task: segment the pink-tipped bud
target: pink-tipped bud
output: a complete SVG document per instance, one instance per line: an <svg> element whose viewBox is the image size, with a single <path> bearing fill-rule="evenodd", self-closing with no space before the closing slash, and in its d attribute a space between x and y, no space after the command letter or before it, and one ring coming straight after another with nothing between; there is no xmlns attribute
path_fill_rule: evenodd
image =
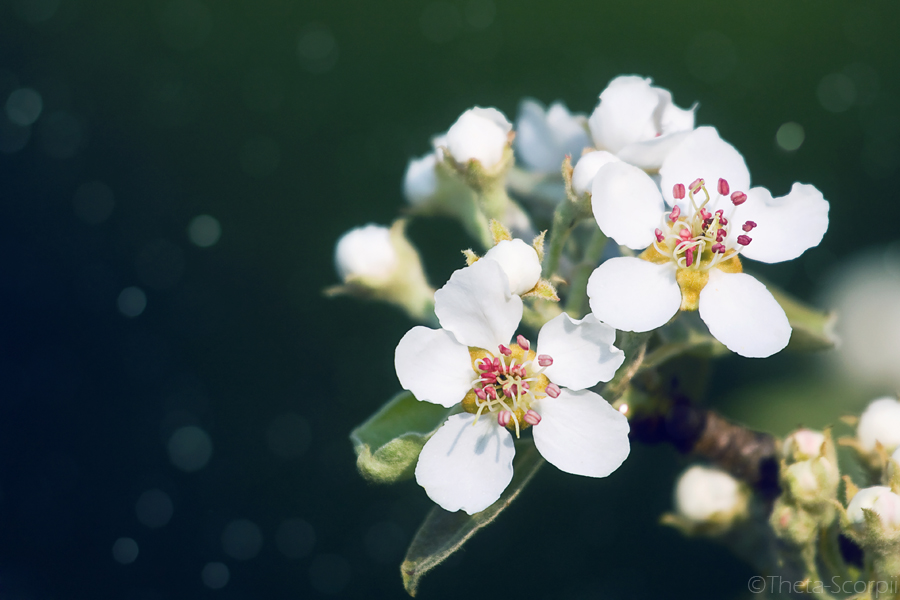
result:
<svg viewBox="0 0 900 600"><path fill-rule="evenodd" d="M500 346L499 344L499 352L505 356L509 356L513 353L512 352L510 348L506 346L501 344Z"/></svg>
<svg viewBox="0 0 900 600"><path fill-rule="evenodd" d="M743 231L748 232L749 232L758 225L755 222L751 221L747 220L742 227Z"/></svg>
<svg viewBox="0 0 900 600"><path fill-rule="evenodd" d="M725 239L726 235L727 235L725 230L723 229L719 229L716 233L716 240L717 242L721 242Z"/></svg>
<svg viewBox="0 0 900 600"><path fill-rule="evenodd" d="M717 243L713 245L711 249L713 253L723 254L726 250L726 247L721 243Z"/></svg>
<svg viewBox="0 0 900 600"><path fill-rule="evenodd" d="M529 409L524 415L523 420L530 425L534 426L540 423L542 417L538 413L533 410Z"/></svg>
<svg viewBox="0 0 900 600"><path fill-rule="evenodd" d="M673 185L673 196L676 200L685 198L686 192L684 184L678 184Z"/></svg>
<svg viewBox="0 0 900 600"><path fill-rule="evenodd" d="M561 394L561 389L555 384L551 382L547 385L546 390L547 395L552 398L556 398Z"/></svg>
<svg viewBox="0 0 900 600"><path fill-rule="evenodd" d="M744 192L737 191L731 194L731 199L732 203L736 206L743 204L747 200L747 196Z"/></svg>
<svg viewBox="0 0 900 600"><path fill-rule="evenodd" d="M694 194L698 193L701 188L705 183L702 178L698 178L691 183L689 187L692 193Z"/></svg>
<svg viewBox="0 0 900 600"><path fill-rule="evenodd" d="M517 344L521 349L526 351L530 348L530 344L528 340L521 334L516 337Z"/></svg>
<svg viewBox="0 0 900 600"><path fill-rule="evenodd" d="M686 262L686 266L689 267L693 264L694 260L694 255L693 248L688 248L685 252Z"/></svg>
<svg viewBox="0 0 900 600"><path fill-rule="evenodd" d="M730 188L728 183L724 178L719 178L717 188L718 193L722 196L725 196L729 194Z"/></svg>
<svg viewBox="0 0 900 600"><path fill-rule="evenodd" d="M749 236L745 235L740 235L737 239L738 244L745 246L751 243L752 239Z"/></svg>
<svg viewBox="0 0 900 600"><path fill-rule="evenodd" d="M661 230L658 228L656 228L654 233L658 242L662 243L665 239L663 235Z"/></svg>
<svg viewBox="0 0 900 600"><path fill-rule="evenodd" d="M553 360L551 356L545 354L537 355L537 361L540 367L548 367L553 364Z"/></svg>
<svg viewBox="0 0 900 600"><path fill-rule="evenodd" d="M673 222L677 221L680 216L681 212L681 210L679 206L675 206L669 215L669 219Z"/></svg>
<svg viewBox="0 0 900 600"><path fill-rule="evenodd" d="M712 218L712 214L706 209L705 208L701 208L699 213L701 217L704 221L709 220Z"/></svg>
<svg viewBox="0 0 900 600"><path fill-rule="evenodd" d="M511 420L512 416L511 412L506 410L502 410L498 413L497 420L498 424L503 427L507 426Z"/></svg>

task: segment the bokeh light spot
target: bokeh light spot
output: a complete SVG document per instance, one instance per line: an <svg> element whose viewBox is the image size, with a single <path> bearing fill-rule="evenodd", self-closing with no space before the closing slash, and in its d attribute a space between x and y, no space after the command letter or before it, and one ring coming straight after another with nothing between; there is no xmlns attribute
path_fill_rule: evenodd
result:
<svg viewBox="0 0 900 600"><path fill-rule="evenodd" d="M146 307L147 303L146 295L139 287L131 286L122 290L119 295L117 301L117 306L120 312L126 317L133 318L142 314Z"/></svg>
<svg viewBox="0 0 900 600"><path fill-rule="evenodd" d="M230 578L230 573L228 567L224 564L220 562L209 562L203 568L201 572L201 579L204 585L211 589L216 590L223 588L228 582Z"/></svg>
<svg viewBox="0 0 900 600"><path fill-rule="evenodd" d="M278 549L285 557L292 559L304 558L310 554L315 544L315 535L313 527L303 519L297 518L283 520L279 525L275 534L275 542Z"/></svg>
<svg viewBox="0 0 900 600"><path fill-rule="evenodd" d="M112 554L115 561L121 564L125 565L133 563L139 555L139 549L138 545L134 539L127 537L120 537L114 543L112 549Z"/></svg>
<svg viewBox="0 0 900 600"><path fill-rule="evenodd" d="M215 245L218 241L221 235L221 226L218 220L212 216L203 214L197 216L192 219L188 227L188 236L192 243L199 247L205 248Z"/></svg>
<svg viewBox="0 0 900 600"><path fill-rule="evenodd" d="M790 152L796 151L803 144L805 137L804 128L799 124L795 122L786 122L780 126L776 133L776 142L781 149Z"/></svg>
<svg viewBox="0 0 900 600"><path fill-rule="evenodd" d="M255 523L245 519L240 519L229 522L221 534L222 548L226 555L237 560L249 560L255 558L261 550L263 539L261 531Z"/></svg>
<svg viewBox="0 0 900 600"><path fill-rule="evenodd" d="M95 225L106 221L112 213L115 203L113 191L104 183L99 181L91 181L82 184L76 191L73 200L73 208L77 217L86 224Z"/></svg>
<svg viewBox="0 0 900 600"><path fill-rule="evenodd" d="M310 23L299 34L297 47L298 57L303 67L308 71L314 73L323 73L333 68L338 59L339 53L336 40L332 33L323 23Z"/></svg>
<svg viewBox="0 0 900 600"><path fill-rule="evenodd" d="M174 509L173 503L168 494L158 489L151 489L142 493L138 499L135 506L135 511L139 522L149 528L159 528L168 524L172 517Z"/></svg>
<svg viewBox="0 0 900 600"><path fill-rule="evenodd" d="M196 426L186 426L178 429L172 434L168 441L167 448L170 460L175 467L187 472L193 472L202 469L209 461L213 452L213 446L210 436L202 429Z"/></svg>
<svg viewBox="0 0 900 600"><path fill-rule="evenodd" d="M831 73L822 78L818 85L816 94L821 105L827 110L831 112L837 113L846 111L853 105L856 99L856 89L853 81L848 75L841 73Z"/></svg>
<svg viewBox="0 0 900 600"><path fill-rule="evenodd" d="M12 92L8 98L5 107L6 113L10 121L15 124L21 126L28 126L34 123L38 118L43 108L43 101L41 95L36 91L30 88L21 88Z"/></svg>

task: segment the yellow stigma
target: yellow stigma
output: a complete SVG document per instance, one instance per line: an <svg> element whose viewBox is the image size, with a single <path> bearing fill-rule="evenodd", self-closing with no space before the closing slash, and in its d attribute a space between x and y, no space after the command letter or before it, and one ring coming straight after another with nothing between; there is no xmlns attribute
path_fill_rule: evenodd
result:
<svg viewBox="0 0 900 600"><path fill-rule="evenodd" d="M682 293L682 301L680 309L684 311L693 311L699 308L699 294L709 281L709 266L714 257L712 252L705 250L698 261L688 268L678 267L676 273L676 280ZM650 246L638 257L654 264L664 264L672 262L672 258L659 252L654 246ZM739 256L735 255L728 259L717 262L714 267L728 273L739 273L743 271Z"/></svg>

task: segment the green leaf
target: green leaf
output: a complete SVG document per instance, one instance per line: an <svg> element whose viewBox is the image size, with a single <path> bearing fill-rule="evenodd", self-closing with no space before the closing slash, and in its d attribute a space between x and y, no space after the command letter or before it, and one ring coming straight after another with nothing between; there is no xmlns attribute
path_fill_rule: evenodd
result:
<svg viewBox="0 0 900 600"><path fill-rule="evenodd" d="M435 404L419 401L409 392L404 391L394 397L366 421L351 432L350 437L357 455L357 467L364 478L377 483L392 483L412 477L416 462L423 446L437 428L445 421L451 410Z"/></svg>
<svg viewBox="0 0 900 600"><path fill-rule="evenodd" d="M836 321L836 313L820 311L805 304L774 286L766 284L767 287L784 310L793 329L787 349L795 351L815 351L826 350L834 348L837 338L834 332L834 328Z"/></svg>
<svg viewBox="0 0 900 600"><path fill-rule="evenodd" d="M514 476L510 484L495 503L483 511L470 516L462 511L450 513L437 506L432 509L419 529L411 543L400 569L405 589L411 596L415 596L421 579L424 575L462 547L477 531L494 521L498 515L510 505L532 478L544 461L537 451L531 439L521 439L516 444L516 456L514 460Z"/></svg>

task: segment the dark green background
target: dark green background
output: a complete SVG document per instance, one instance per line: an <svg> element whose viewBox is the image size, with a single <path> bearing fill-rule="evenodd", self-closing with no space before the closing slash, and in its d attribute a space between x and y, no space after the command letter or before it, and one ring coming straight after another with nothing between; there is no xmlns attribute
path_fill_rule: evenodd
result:
<svg viewBox="0 0 900 600"><path fill-rule="evenodd" d="M357 476L347 432L397 390L392 350L410 323L392 308L324 298L319 291L334 283L332 245L342 231L367 222L389 223L403 206L399 185L407 159L428 150L428 140L471 105L497 106L512 118L522 96L566 101L571 109L589 113L609 79L624 72L651 76L684 107L699 101L698 124L712 124L744 154L755 182L783 195L795 180L815 184L831 202L831 226L823 245L788 264L758 270L801 297L813 297L837 258L896 240L900 119L897 33L898 3L819 0L560 2L494 0L495 15L488 27L471 27L467 0L451 0L436 9L421 1L292 2L287 0L145 1L60 0L49 19L35 19L56 0L0 2L1 101L19 84L40 91L45 106L24 149L0 156L0 592L3 598L220 598L404 597L397 568L407 541L431 504L414 482L386 488L368 486ZM635 447L626 465L605 481L571 477L548 466L511 510L423 583L422 597L623 598L741 598L751 571L707 541L687 539L655 522L670 505L672 482L684 460L668 448ZM809 359L779 356L765 362L728 358L716 372L711 403L765 377L778 382L815 369ZM456 224L436 219L413 222L410 235L421 248L432 282L439 285L460 262L458 251L470 244ZM198 473L184 474L169 464L164 444L173 427L194 422L210 433L215 449L211 463ZM297 460L278 459L266 448L265 431L272 419L288 411L305 416L311 428L310 448ZM135 262L147 245L162 238L181 249L185 269L175 284L154 290ZM822 77L861 65L871 77L859 83L857 103L839 114L825 110L816 95ZM265 540L259 557L242 563L224 556L218 539L224 524L238 516L256 522ZM102 180L115 192L115 208L109 220L93 227L78 220L71 206L76 188L89 180ZM314 527L317 543L308 557L288 561L276 549L271 536L286 517L302 517ZM336 41L337 59L328 71L312 72L298 56L298 35L312 27L325 27ZM155 486L172 496L175 515L165 528L150 530L137 522L133 505L142 491ZM219 244L203 250L190 244L185 231L192 216L214 214L224 229ZM146 312L129 320L115 309L119 291L133 284L148 291ZM792 155L777 149L774 132L787 120L804 126L807 141ZM232 571L229 585L215 592L202 586L199 573L207 561L224 561ZM134 537L141 549L137 561L125 567L112 560L111 546L118 536ZM858 390L845 407L808 411L810 424L821 425L868 397ZM723 407L753 421L754 410L745 396ZM277 166L252 156L252 148L272 149L277 146ZM437 9L437 35L422 19ZM59 158L58 143L69 143L70 156ZM59 114L75 125L59 133ZM778 423L782 433L799 423Z"/></svg>

